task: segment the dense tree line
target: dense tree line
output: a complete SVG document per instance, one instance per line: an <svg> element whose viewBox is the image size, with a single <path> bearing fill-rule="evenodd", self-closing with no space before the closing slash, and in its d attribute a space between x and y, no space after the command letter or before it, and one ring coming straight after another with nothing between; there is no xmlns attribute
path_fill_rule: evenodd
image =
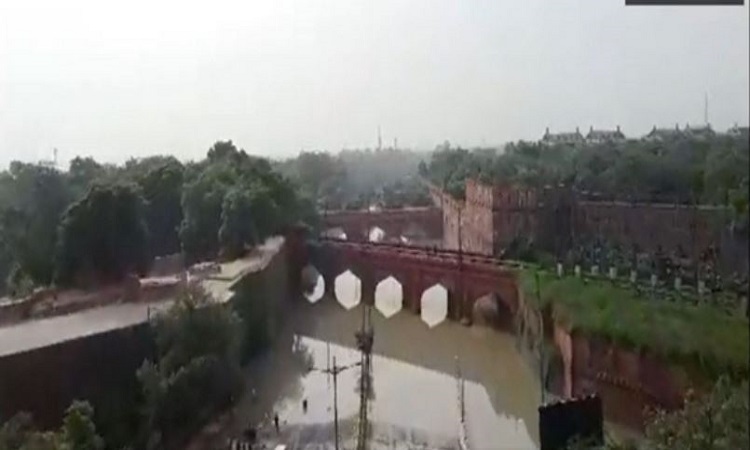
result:
<svg viewBox="0 0 750 450"><path fill-rule="evenodd" d="M374 205L378 205L388 208L398 208L404 206L425 206L429 204L428 190L420 181L418 175L418 166L430 155L407 150L389 148L380 150L344 150L337 154L322 152L302 152L299 156L278 163L279 170L297 183L309 195L317 200L320 208L331 209L359 209Z"/></svg>
<svg viewBox="0 0 750 450"><path fill-rule="evenodd" d="M702 203L729 205L741 217L747 217L748 191L748 138L719 135L710 140L678 139L661 142L630 140L620 143L589 145L567 145L547 146L537 143L520 141L508 144L502 149L478 149L470 150L452 147L447 143L436 148L429 162L420 165L420 173L461 199L464 195L464 183L467 178L474 177L487 182L500 181L538 188L565 184L582 193L604 199L661 202Z"/></svg>
<svg viewBox="0 0 750 450"><path fill-rule="evenodd" d="M233 258L288 224L301 221L315 225L315 204L300 195L293 183L273 169L270 161L249 155L229 141L215 143L204 160L184 164L171 156L157 156L131 160L121 166L101 164L91 158L74 158L66 172L41 164L13 162L7 170L0 172L0 291L16 296L27 294L33 287L56 283L60 285L81 285L117 280L129 273L145 273L154 257L183 251L189 262L220 257Z"/></svg>

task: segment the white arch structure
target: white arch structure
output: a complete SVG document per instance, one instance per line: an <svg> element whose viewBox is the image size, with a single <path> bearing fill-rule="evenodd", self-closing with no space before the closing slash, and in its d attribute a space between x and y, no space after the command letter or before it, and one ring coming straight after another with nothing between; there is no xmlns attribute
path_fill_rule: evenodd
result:
<svg viewBox="0 0 750 450"><path fill-rule="evenodd" d="M383 316L387 318L391 317L400 311L403 305L403 288L400 282L392 276L390 276L377 283L375 290L375 307Z"/></svg>

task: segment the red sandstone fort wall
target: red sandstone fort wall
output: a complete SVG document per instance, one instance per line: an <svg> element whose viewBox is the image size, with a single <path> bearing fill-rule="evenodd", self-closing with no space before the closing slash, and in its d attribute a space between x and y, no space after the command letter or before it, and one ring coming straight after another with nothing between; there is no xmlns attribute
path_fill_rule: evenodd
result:
<svg viewBox="0 0 750 450"><path fill-rule="evenodd" d="M584 395L596 392L600 394L603 400L605 412L609 418L635 428L642 428L645 417L644 412L647 407L661 407L674 410L680 406L691 382L700 384L703 380L690 380L683 370L677 368L652 355L623 348L605 340L570 332L556 324L554 328L554 341L562 357L563 363L563 395L567 397Z"/></svg>
<svg viewBox="0 0 750 450"><path fill-rule="evenodd" d="M677 205L651 204L632 204L620 202L602 202L571 199L569 210L556 211L554 196L542 198L533 190L508 186L488 186L469 179L466 184L466 201L457 201L433 185L429 188L435 205L443 209L443 246L449 249L458 249L460 239L462 248L467 251L488 254L496 254L518 237L533 237L542 242L542 234L571 233L571 239L580 241L589 238L600 237L628 248L635 243L642 251L653 252L660 246L666 252L675 252L681 248L688 257L697 256L712 244L718 247L735 246L728 240L722 238L721 225L724 221L724 211L720 207L702 206L695 208ZM555 214L566 214L569 219L569 229L558 229L561 224L548 223ZM722 254L730 254L732 249L722 249Z"/></svg>
<svg viewBox="0 0 750 450"><path fill-rule="evenodd" d="M466 251L484 254L492 254L494 246L493 203L494 193L492 188L478 183L473 180L469 180L466 185L466 196L465 209L462 214L462 246Z"/></svg>
<svg viewBox="0 0 750 450"><path fill-rule="evenodd" d="M588 202L584 201L577 204L576 213L576 229L582 233L594 236L601 236L625 246L634 244L645 251L655 251L659 245L666 251L676 251L680 246L690 257L693 250L700 252L719 240L718 226L721 222L722 209L709 207L692 208L678 205L665 205L631 204L612 202Z"/></svg>

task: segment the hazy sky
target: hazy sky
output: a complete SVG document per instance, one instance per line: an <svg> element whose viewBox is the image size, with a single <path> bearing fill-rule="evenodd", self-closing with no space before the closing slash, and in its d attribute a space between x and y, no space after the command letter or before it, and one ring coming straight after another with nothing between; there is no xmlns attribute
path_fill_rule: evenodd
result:
<svg viewBox="0 0 750 450"><path fill-rule="evenodd" d="M445 139L466 146L539 138L547 125L553 130L595 127L614 128L618 123L627 135L641 135L653 126L703 122L704 93L708 91L710 120L717 129L748 123L749 7L624 7L624 0L377 0L305 1L266 0L178 2L146 1L0 0L0 168L15 160L49 159L57 146L62 162L78 154L112 162L155 153L171 153L182 159L200 158L216 139L231 139L251 153L285 157L304 150L375 146L380 124L384 142L429 149Z"/></svg>

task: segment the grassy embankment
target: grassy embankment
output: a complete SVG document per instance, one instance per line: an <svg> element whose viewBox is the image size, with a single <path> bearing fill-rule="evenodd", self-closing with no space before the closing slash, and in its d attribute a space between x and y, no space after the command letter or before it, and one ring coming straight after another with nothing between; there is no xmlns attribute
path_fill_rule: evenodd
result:
<svg viewBox="0 0 750 450"><path fill-rule="evenodd" d="M728 374L744 378L748 378L750 353L748 320L743 317L732 316L715 307L707 305L697 305L653 299L638 295L632 290L604 281L583 279L569 276L560 278L549 272L539 271L540 306L536 295L535 270L527 269L521 272L522 287L525 299L541 307L551 305L554 320L570 331L603 338L627 348L647 351L672 362L694 366L710 379L716 379L719 375Z"/></svg>

